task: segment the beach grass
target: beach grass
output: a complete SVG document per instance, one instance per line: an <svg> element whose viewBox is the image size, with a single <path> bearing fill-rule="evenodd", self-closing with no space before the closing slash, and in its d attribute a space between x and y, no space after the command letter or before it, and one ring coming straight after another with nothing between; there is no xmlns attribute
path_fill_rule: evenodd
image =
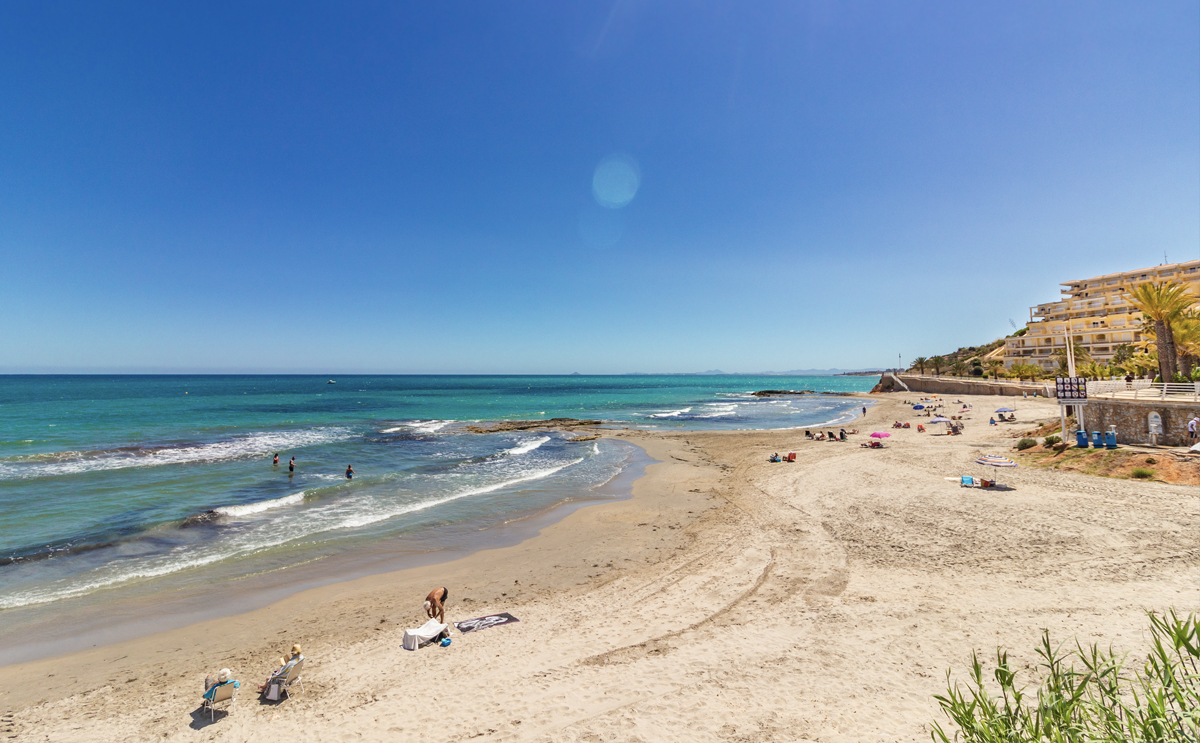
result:
<svg viewBox="0 0 1200 743"><path fill-rule="evenodd" d="M1046 630L1042 635L1033 687L1028 685L1003 649L997 649L993 675L995 694L985 679L984 665L974 653L965 687L947 677L947 694L934 696L950 725L949 731L936 721L932 726L932 739L944 743L961 740L967 743L1019 743L1038 741L1135 743L1196 741L1200 735L1200 633L1196 613L1181 617L1172 609L1160 616L1150 611L1150 645L1140 670L1111 648L1106 650L1096 646L1055 644Z"/></svg>

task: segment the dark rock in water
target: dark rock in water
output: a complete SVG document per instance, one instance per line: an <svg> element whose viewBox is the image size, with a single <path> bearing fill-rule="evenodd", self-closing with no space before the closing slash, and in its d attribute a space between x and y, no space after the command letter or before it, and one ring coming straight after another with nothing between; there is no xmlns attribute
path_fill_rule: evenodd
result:
<svg viewBox="0 0 1200 743"><path fill-rule="evenodd" d="M768 397L781 396L802 395L819 394L811 390L763 390L750 393L756 397Z"/></svg>
<svg viewBox="0 0 1200 743"><path fill-rule="evenodd" d="M840 396L851 396L853 393L843 392L821 392L810 390L763 390L751 393L753 396L760 397L794 396L809 395Z"/></svg>
<svg viewBox="0 0 1200 743"><path fill-rule="evenodd" d="M588 435L578 436L568 439L563 440L568 443L573 443L589 441L593 441L601 438L599 434L592 435Z"/></svg>
<svg viewBox="0 0 1200 743"><path fill-rule="evenodd" d="M181 524L181 528L210 524L214 523L220 520L224 515L215 510L209 510L204 512L187 517Z"/></svg>
<svg viewBox="0 0 1200 743"><path fill-rule="evenodd" d="M546 420L524 420L504 421L483 425L466 425L466 430L473 433L489 433L538 429L565 429L586 426L593 426L601 424L605 421L592 419L554 418Z"/></svg>

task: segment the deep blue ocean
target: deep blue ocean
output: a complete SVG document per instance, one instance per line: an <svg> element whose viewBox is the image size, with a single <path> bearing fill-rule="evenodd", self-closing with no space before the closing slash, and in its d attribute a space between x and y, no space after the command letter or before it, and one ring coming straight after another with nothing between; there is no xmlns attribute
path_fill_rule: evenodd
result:
<svg viewBox="0 0 1200 743"><path fill-rule="evenodd" d="M477 531L573 500L615 497L601 489L633 461L634 447L612 440L570 442L576 434L515 432L479 435L463 431L467 422L561 417L602 418L612 427L709 430L795 428L851 420L862 401L823 395L784 399L751 397L758 389L809 389L824 392L869 391L876 377L624 376L341 376L334 379L309 376L0 376L0 612L129 590L207 583L287 568L383 541L425 551L439 549L434 535L458 525ZM349 481L343 473L352 464L356 476Z"/></svg>

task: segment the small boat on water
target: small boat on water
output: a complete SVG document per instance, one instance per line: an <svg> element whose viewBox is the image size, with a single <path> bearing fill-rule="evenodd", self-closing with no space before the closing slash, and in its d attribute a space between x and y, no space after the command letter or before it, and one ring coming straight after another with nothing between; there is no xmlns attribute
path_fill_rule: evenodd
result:
<svg viewBox="0 0 1200 743"><path fill-rule="evenodd" d="M336 381L331 379L327 381L327 384L336 384Z"/></svg>

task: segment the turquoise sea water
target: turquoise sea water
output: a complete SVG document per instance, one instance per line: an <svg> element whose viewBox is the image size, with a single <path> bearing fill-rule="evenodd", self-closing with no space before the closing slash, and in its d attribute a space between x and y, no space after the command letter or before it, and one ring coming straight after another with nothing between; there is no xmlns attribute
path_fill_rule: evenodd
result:
<svg viewBox="0 0 1200 743"><path fill-rule="evenodd" d="M877 380L873 377L632 376L605 377L349 376L335 379L306 376L0 376L0 614L131 591L144 594L169 586L208 584L281 569L384 541L417 551L437 549L448 529L461 528L463 535L541 511L568 500L614 497L601 488L632 462L634 447L612 440L571 443L572 434L520 432L481 435L464 432L464 422L562 417L603 418L611 425L669 429L764 429L802 427L851 420L862 401L832 395L763 400L747 394L756 389L810 389L825 392L867 391ZM357 474L349 481L343 473L349 464Z"/></svg>

